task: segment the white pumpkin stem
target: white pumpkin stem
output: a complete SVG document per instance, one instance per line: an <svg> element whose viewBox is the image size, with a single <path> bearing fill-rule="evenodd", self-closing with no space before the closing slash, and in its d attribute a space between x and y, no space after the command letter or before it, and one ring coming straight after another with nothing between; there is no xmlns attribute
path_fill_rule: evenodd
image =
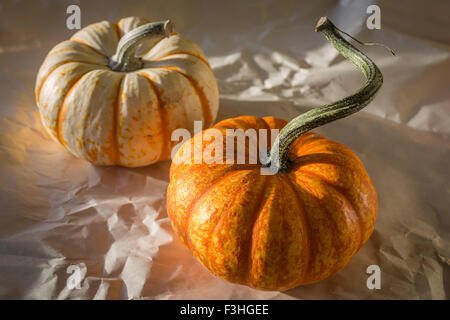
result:
<svg viewBox="0 0 450 320"><path fill-rule="evenodd" d="M140 43L145 39L154 37L156 38L167 37L174 32L174 24L169 20L163 21L150 23L140 26L125 34L120 40L115 55L110 58L109 66L112 70L122 72L127 72L136 70L142 68L144 63L141 58L136 56L136 51Z"/></svg>

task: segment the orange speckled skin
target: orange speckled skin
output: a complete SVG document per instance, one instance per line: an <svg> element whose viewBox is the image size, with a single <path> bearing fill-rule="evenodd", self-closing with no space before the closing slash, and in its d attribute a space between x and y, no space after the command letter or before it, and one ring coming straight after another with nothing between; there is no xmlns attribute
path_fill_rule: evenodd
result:
<svg viewBox="0 0 450 320"><path fill-rule="evenodd" d="M290 158L295 160L288 171L274 175L261 175L259 164L194 164L194 151L188 163L176 161L185 156L189 148L199 147L198 143L184 143L177 153L171 166L167 198L167 210L176 234L202 264L214 274L230 282L242 284L261 290L285 290L301 285L317 282L335 274L347 265L350 260L369 238L374 229L378 206L376 191L362 163L353 152L343 145L309 131L296 140L290 148ZM287 122L271 117L262 118L243 116L222 121L213 126L225 135L225 129L281 129ZM217 140L202 142L203 150ZM204 136L208 129L198 134Z"/></svg>

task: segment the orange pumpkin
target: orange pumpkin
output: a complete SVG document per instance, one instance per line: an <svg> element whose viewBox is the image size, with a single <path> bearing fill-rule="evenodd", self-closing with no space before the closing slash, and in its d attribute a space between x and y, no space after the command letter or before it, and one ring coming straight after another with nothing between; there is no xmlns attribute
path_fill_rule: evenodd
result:
<svg viewBox="0 0 450 320"><path fill-rule="evenodd" d="M381 74L373 62L341 37L328 19L322 19L317 27L340 52L359 67L368 78L366 85L355 95L324 107L314 109L298 117L286 125L286 121L271 117L259 118L252 116L244 116L221 121L212 128L203 131L181 146L172 162L167 197L167 210L176 234L202 264L214 274L228 281L264 290L284 290L324 279L336 273L344 267L369 238L375 226L378 205L376 191L362 163L354 153L343 145L318 134L306 131L330 121L346 116L367 105L381 86L382 81ZM257 130L267 129L266 139L271 142L270 129L281 129L270 151L269 163L249 163L251 149L259 146L260 135L257 140L249 139L245 145L245 164L227 164L225 160L230 158L226 141L230 133L227 129ZM223 148L222 163L212 163L205 158L206 151ZM273 175L261 175L262 166L274 165ZM210 139L212 130L220 132L222 138ZM233 150L230 157L236 160L237 155ZM258 154L265 154L266 150L258 150Z"/></svg>

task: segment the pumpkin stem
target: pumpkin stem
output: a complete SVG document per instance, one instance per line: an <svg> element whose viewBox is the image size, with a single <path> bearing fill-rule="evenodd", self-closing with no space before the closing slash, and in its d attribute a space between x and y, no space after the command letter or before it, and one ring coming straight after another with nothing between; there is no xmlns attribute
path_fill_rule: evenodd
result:
<svg viewBox="0 0 450 320"><path fill-rule="evenodd" d="M363 87L354 94L338 101L324 106L315 108L298 116L291 121L281 130L275 141L268 157L265 166L270 167L271 171L275 173L287 171L290 163L288 155L290 145L302 134L315 128L338 119L346 117L360 110L366 106L371 102L382 85L383 81L382 74L374 62L348 42L339 34L338 30L330 20L326 17L321 17L317 24L315 31L319 31L323 33L326 38L345 58L353 63L364 75L367 79Z"/></svg>
<svg viewBox="0 0 450 320"><path fill-rule="evenodd" d="M141 58L136 56L136 51L140 43L145 39L153 37L157 40L162 37L167 37L174 32L174 25L170 20L165 21L150 23L140 26L125 34L120 40L115 55L110 58L109 66L113 71L126 72L133 71L143 67L143 62Z"/></svg>

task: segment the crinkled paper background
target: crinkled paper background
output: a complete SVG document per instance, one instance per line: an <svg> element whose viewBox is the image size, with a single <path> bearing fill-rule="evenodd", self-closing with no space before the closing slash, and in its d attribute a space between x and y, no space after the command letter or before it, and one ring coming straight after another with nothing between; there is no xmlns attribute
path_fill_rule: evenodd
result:
<svg viewBox="0 0 450 320"><path fill-rule="evenodd" d="M0 298L59 299L128 299L139 298L162 299L312 299L449 299L450 292L450 25L448 1L205 1L162 0L144 1L22 1L0 2L0 178ZM219 119L248 114L263 116L272 115L288 119L311 108L344 97L359 88L364 80L358 71L338 54L314 28L319 17L327 14L337 26L363 41L383 42L398 52L396 58L380 47L363 47L383 71L385 83L376 99L365 109L357 114L316 130L350 147L363 161L379 193L379 216L374 234L365 246L342 272L325 281L283 292L263 292L227 283L213 276L201 266L174 236L165 209L165 193L168 182L169 162L137 169L97 167L74 157L51 140L41 125L33 93L34 81L39 67L49 49L75 32L66 28L66 7L71 4L80 4L83 26L102 20L118 21L122 16L139 15L153 20L172 19L179 32L196 41L204 50L215 72L221 93ZM367 30L365 23L367 6L375 3L381 7L381 30ZM366 268L373 263L381 267L381 290L368 290ZM80 266L83 279L80 289L69 290L66 285L70 265Z"/></svg>

